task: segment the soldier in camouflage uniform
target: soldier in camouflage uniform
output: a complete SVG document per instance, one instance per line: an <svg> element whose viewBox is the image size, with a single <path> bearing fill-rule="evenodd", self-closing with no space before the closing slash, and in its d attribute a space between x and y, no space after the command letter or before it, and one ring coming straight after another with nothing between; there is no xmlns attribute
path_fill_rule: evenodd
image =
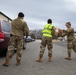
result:
<svg viewBox="0 0 76 75"><path fill-rule="evenodd" d="M42 32L42 40L40 48L41 49L39 54L39 58L35 60L38 62L42 62L42 58L47 44L48 52L48 61L51 62L52 60L52 47L53 49L52 40L52 35L54 28L54 26L52 24L52 20L50 19L48 19L47 23L44 28Z"/></svg>
<svg viewBox="0 0 76 75"><path fill-rule="evenodd" d="M71 27L71 23L69 22L66 23L67 30L63 30L63 32L62 36L66 36L67 34L67 47L68 53L68 57L67 57L64 59L71 60L71 52L73 48L73 44L74 36L74 28Z"/></svg>
<svg viewBox="0 0 76 75"><path fill-rule="evenodd" d="M14 19L11 23L11 29L12 27L11 31L10 35L11 35L9 44L7 54L5 60L3 64L3 66L8 66L9 64L9 62L12 57L14 52L15 46L16 45L17 50L17 54L16 58L17 62L16 64L17 66L21 64L22 51L23 47L24 40L24 36L25 34L27 38L28 37L29 31L29 29L26 23L23 19L24 17L24 15L21 11L18 15L18 18Z"/></svg>

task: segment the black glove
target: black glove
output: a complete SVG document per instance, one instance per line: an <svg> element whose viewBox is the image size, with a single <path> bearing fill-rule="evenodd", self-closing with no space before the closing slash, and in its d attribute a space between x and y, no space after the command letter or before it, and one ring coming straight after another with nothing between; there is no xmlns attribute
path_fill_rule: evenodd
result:
<svg viewBox="0 0 76 75"><path fill-rule="evenodd" d="M10 34L10 37L12 37L12 34Z"/></svg>

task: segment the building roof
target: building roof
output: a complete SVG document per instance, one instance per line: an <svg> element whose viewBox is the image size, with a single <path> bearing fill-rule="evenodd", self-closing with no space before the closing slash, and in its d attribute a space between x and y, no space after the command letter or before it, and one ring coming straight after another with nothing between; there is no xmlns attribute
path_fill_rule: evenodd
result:
<svg viewBox="0 0 76 75"><path fill-rule="evenodd" d="M13 20L0 11L0 15L1 14L7 18L12 21Z"/></svg>

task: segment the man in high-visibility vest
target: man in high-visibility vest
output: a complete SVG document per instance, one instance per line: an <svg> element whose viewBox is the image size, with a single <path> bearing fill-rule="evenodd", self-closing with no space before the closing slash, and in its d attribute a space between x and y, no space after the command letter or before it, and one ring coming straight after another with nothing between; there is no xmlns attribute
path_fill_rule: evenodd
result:
<svg viewBox="0 0 76 75"><path fill-rule="evenodd" d="M41 50L40 51L39 58L35 60L38 62L42 62L42 58L47 44L48 52L48 61L51 62L52 60L52 50L53 46L52 43L53 31L55 31L55 27L52 25L52 21L53 20L49 19L48 18L47 23L42 31L42 40L40 48Z"/></svg>

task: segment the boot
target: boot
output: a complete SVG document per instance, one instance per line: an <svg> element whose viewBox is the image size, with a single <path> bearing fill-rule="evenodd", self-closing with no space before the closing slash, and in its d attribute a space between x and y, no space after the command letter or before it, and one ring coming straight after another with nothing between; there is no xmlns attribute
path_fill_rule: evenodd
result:
<svg viewBox="0 0 76 75"><path fill-rule="evenodd" d="M5 66L9 66L9 61L5 61L2 65Z"/></svg>
<svg viewBox="0 0 76 75"><path fill-rule="evenodd" d="M68 60L72 60L71 57L67 57L64 59Z"/></svg>
<svg viewBox="0 0 76 75"><path fill-rule="evenodd" d="M38 57L40 58L36 59L37 62L42 62L42 58Z"/></svg>
<svg viewBox="0 0 76 75"><path fill-rule="evenodd" d="M51 62L52 61L52 57L49 57L48 62Z"/></svg>
<svg viewBox="0 0 76 75"><path fill-rule="evenodd" d="M20 61L17 61L16 66L18 66L22 63Z"/></svg>

